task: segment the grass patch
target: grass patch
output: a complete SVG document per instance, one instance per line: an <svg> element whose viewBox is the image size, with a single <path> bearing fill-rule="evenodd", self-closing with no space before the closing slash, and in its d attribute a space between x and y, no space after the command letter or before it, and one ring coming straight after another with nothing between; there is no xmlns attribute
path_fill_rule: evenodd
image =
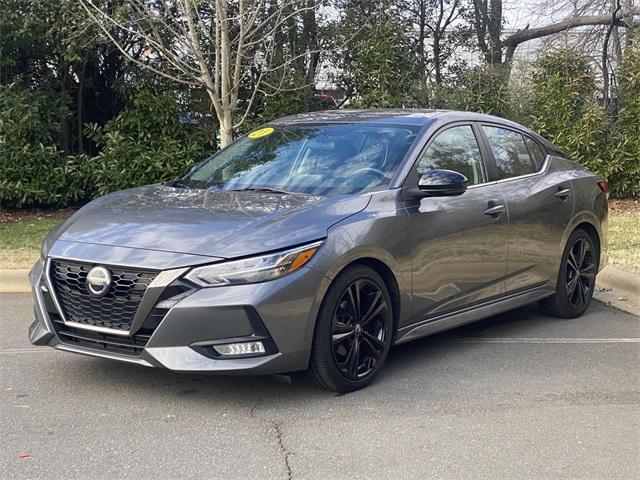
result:
<svg viewBox="0 0 640 480"><path fill-rule="evenodd" d="M608 260L610 265L629 271L640 272L640 205L636 202L627 201L623 203L619 202L612 202L609 219L609 256Z"/></svg>
<svg viewBox="0 0 640 480"><path fill-rule="evenodd" d="M65 220L67 216L52 216L40 217L35 215L33 216L25 216L15 221L0 223L0 269L30 268L38 258L42 243L48 231L58 224Z"/></svg>

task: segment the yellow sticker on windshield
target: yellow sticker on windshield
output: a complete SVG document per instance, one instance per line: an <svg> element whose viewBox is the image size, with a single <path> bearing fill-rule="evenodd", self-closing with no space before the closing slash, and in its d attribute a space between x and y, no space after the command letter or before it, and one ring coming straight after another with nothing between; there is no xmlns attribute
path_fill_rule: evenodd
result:
<svg viewBox="0 0 640 480"><path fill-rule="evenodd" d="M247 137L251 139L256 139L264 137L269 135L273 133L274 132L274 128L270 127L265 127L250 133Z"/></svg>

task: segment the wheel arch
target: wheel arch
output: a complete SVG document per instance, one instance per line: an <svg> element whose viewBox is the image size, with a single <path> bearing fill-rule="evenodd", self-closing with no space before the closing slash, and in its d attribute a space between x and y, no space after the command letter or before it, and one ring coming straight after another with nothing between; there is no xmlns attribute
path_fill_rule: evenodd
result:
<svg viewBox="0 0 640 480"><path fill-rule="evenodd" d="M597 230L593 224L588 222L582 222L573 229L572 233L576 231L577 229L581 229L587 232L587 233L592 239L597 250L597 254L598 268L600 264L601 246L601 241L600 236Z"/></svg>
<svg viewBox="0 0 640 480"><path fill-rule="evenodd" d="M560 251L561 256L571 235L578 229L582 229L586 231L593 240L598 252L598 269L601 265L601 259L603 251L603 242L602 229L599 222L594 214L590 212L582 212L575 216L565 230L562 242L562 247Z"/></svg>
<svg viewBox="0 0 640 480"><path fill-rule="evenodd" d="M390 267L382 261L373 257L361 257L344 266L341 272L346 269L354 265L363 265L368 267L375 271L383 280L391 298L393 313L393 338L392 342L394 342L397 334L400 316L400 312L402 311L400 289L395 275Z"/></svg>
<svg viewBox="0 0 640 480"><path fill-rule="evenodd" d="M316 297L316 308L314 313L315 317L307 332L306 338L310 346L327 292L338 276L348 268L354 265L365 265L372 269L381 276L389 292L391 298L393 311L393 340L394 342L403 318L410 316L411 308L411 277L410 266L407 274L398 261L386 250L374 247L363 247L350 250L335 261L324 273L325 279Z"/></svg>

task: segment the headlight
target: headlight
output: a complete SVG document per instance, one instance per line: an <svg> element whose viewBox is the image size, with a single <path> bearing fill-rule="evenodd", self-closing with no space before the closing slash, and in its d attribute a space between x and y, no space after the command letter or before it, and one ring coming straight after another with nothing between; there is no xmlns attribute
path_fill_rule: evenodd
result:
<svg viewBox="0 0 640 480"><path fill-rule="evenodd" d="M186 275L186 279L202 287L208 287L256 283L276 279L296 271L308 262L315 254L323 242L319 241L289 250L267 255L195 268Z"/></svg>

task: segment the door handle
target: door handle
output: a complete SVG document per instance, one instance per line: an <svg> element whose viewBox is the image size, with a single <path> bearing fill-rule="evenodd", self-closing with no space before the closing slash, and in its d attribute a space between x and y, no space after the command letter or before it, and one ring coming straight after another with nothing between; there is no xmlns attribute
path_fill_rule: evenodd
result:
<svg viewBox="0 0 640 480"><path fill-rule="evenodd" d="M554 196L563 200L567 198L571 193L571 189L569 188L565 188L559 187L560 189L554 195Z"/></svg>
<svg viewBox="0 0 640 480"><path fill-rule="evenodd" d="M491 206L485 210L484 209L484 214L491 216L494 218L497 218L506 211L505 205L501 205L497 205ZM493 202L490 202L490 206L491 204Z"/></svg>

